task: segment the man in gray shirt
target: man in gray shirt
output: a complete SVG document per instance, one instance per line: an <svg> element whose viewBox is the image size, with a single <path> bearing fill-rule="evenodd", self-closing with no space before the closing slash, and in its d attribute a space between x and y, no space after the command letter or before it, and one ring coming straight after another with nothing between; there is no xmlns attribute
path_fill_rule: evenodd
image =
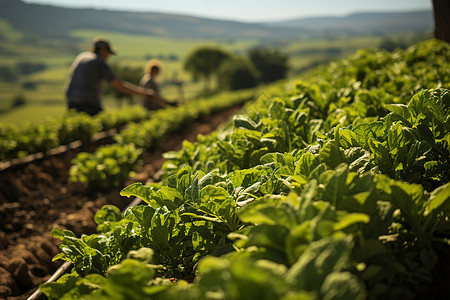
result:
<svg viewBox="0 0 450 300"><path fill-rule="evenodd" d="M145 97L151 97L155 92L151 89L143 88L128 82L119 80L106 62L108 58L111 54L115 54L108 40L102 38L94 40L91 51L81 53L75 59L72 65L67 88L66 89L66 95L68 102L68 108L87 113L92 116L103 110L101 103L102 81L105 80L111 84L116 89L124 93L137 95Z"/></svg>

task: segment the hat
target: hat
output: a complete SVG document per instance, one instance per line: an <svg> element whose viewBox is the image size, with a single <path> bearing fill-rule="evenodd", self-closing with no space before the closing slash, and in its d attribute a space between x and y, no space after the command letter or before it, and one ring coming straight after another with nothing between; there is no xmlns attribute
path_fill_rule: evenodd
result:
<svg viewBox="0 0 450 300"><path fill-rule="evenodd" d="M105 48L108 52L112 54L116 54L116 53L112 48L109 41L107 39L103 38L97 38L95 39L94 40L93 47L94 49Z"/></svg>

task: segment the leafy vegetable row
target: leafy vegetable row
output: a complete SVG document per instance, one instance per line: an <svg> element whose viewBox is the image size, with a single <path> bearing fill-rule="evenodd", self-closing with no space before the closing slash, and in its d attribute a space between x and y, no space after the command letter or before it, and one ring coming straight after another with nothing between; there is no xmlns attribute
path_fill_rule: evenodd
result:
<svg viewBox="0 0 450 300"><path fill-rule="evenodd" d="M99 233L77 237L70 231L54 229L53 235L61 239L61 253L54 258L74 262L74 270L56 283L43 284L42 289L51 300L66 297L77 299L378 299L405 299L423 296L420 289L430 284L442 250L448 248L450 235L450 185L449 181L450 153L450 91L440 87L449 85L449 45L430 41L391 55L367 51L323 69L309 82L298 82L292 90L271 99L263 97L249 106L247 115L236 117L233 123L220 132L207 136L200 136L197 143L184 142L182 151L168 153L163 183L146 186L135 184L122 189L121 195L141 197L147 204L128 209L123 215L114 206L106 206L95 215ZM409 67L396 76L416 76L414 87L404 83L403 88L388 90L387 86L397 77L390 74L403 62ZM391 78L368 84L364 80L373 73ZM427 297L438 297L439 289L427 289ZM437 62L442 68L435 72Z"/></svg>
<svg viewBox="0 0 450 300"><path fill-rule="evenodd" d="M0 161L9 160L40 152L44 152L62 145L66 145L74 141L79 140L85 143L91 141L94 134L102 131L106 131L113 128L120 128L131 122L139 122L149 118L148 112L141 107L135 106L120 110L105 111L94 117L91 117L83 113L74 113L70 112L59 118L51 119L39 125L31 124L27 124L21 127L9 124L0 124Z"/></svg>
<svg viewBox="0 0 450 300"><path fill-rule="evenodd" d="M148 150L157 143L157 141L167 133L181 128L183 124L186 124L202 116L207 116L213 112L242 103L254 97L255 90L250 89L230 93L226 93L207 99L201 99L179 107L171 107L158 111L152 112L152 116L149 120L138 123L132 123L113 137L118 143L100 147L93 153L80 153L72 162L73 165L70 171L72 181L83 183L89 190L105 190L111 188L121 188L132 172L137 170L141 163L141 159L140 155L144 150ZM129 149L139 149L137 151Z"/></svg>

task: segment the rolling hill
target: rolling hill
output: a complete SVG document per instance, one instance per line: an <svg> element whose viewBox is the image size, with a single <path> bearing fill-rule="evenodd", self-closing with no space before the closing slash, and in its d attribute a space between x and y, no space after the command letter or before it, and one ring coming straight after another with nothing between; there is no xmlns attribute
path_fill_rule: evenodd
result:
<svg viewBox="0 0 450 300"><path fill-rule="evenodd" d="M112 11L108 10L84 9L65 8L47 5L30 4L17 0L1 0L0 5L0 19L6 20L12 27L33 37L56 38L69 38L71 31L78 29L106 30L110 31L178 38L231 38L286 39L314 36L333 33L346 34L390 34L404 31L431 32L433 28L433 16L431 11L407 12L390 13L386 12L353 14L345 17L330 17L310 18L267 23L249 23L218 20L181 15L143 12Z"/></svg>
<svg viewBox="0 0 450 300"><path fill-rule="evenodd" d="M0 5L0 18L7 20L14 28L35 35L50 38L67 38L72 30L83 29L103 30L139 34L180 38L272 38L278 36L291 37L298 36L298 30L291 29L270 28L262 24L255 24L225 21L171 14L129 12L89 9L77 9L25 3L19 0L1 0Z"/></svg>
<svg viewBox="0 0 450 300"><path fill-rule="evenodd" d="M272 28L275 27L290 29L299 29L319 31L323 31L344 32L356 34L371 34L375 33L382 34L386 34L394 32L409 31L427 32L433 30L433 15L432 11L416 11L412 12L393 12L371 13L357 13L342 17L322 17L297 19L279 22L273 22L264 24Z"/></svg>

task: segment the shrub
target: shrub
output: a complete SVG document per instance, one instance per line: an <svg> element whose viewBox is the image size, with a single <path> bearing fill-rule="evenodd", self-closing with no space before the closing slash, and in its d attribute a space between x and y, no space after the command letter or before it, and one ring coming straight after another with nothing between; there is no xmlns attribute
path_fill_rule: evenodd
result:
<svg viewBox="0 0 450 300"><path fill-rule="evenodd" d="M288 70L288 57L280 52L276 50L258 48L250 51L249 56L250 59L253 64L260 73L260 80L263 82L270 82L285 78Z"/></svg>
<svg viewBox="0 0 450 300"><path fill-rule="evenodd" d="M247 60L239 58L234 58L236 59L231 59L222 65L219 71L219 83L220 87L225 89L234 90L253 87L258 84L258 74L256 70L252 64Z"/></svg>
<svg viewBox="0 0 450 300"><path fill-rule="evenodd" d="M22 106L26 104L26 98L22 95L18 95L16 96L15 96L12 102L12 108L14 108Z"/></svg>

